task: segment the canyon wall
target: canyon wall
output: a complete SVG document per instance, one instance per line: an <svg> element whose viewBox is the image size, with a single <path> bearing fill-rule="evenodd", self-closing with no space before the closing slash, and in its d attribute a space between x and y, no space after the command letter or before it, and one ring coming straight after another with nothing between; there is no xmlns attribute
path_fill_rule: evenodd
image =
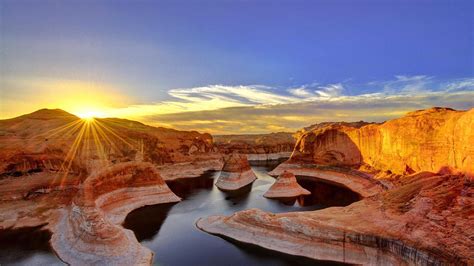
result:
<svg viewBox="0 0 474 266"><path fill-rule="evenodd" d="M316 211L273 214L256 209L241 211L229 216L213 216L200 219L196 225L206 232L290 254L317 259L367 265L473 265L474 227L474 161L474 109L466 111L457 111L447 108L433 108L412 112L403 117L380 124L350 123L326 123L313 126L296 134L300 136L290 159L269 173L275 176L287 171L297 175L347 187L361 195L361 200L346 207L334 207Z"/></svg>
<svg viewBox="0 0 474 266"><path fill-rule="evenodd" d="M421 171L430 171L434 172L459 170L470 175L474 175L474 109L467 111L458 111L447 108L433 108L425 110L412 112L398 119L391 120L381 124L370 124L359 127L348 124L331 124L321 127L317 127L307 132L303 132L298 140L289 162L342 166L359 167L365 165L380 170L396 174L409 174Z"/></svg>
<svg viewBox="0 0 474 266"><path fill-rule="evenodd" d="M274 160L282 158L287 158L290 156L296 141L296 140L291 133L281 132L276 133L248 135L244 134L240 135L215 135L214 138L215 143L218 149L221 153L226 154L237 152L241 154L245 154L249 160L257 161Z"/></svg>

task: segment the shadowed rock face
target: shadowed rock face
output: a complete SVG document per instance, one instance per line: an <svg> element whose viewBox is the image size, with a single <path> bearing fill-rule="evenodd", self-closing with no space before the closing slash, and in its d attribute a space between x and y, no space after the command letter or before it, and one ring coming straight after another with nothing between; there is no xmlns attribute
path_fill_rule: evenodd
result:
<svg viewBox="0 0 474 266"><path fill-rule="evenodd" d="M230 216L214 216L202 219L197 222L198 227L207 232L291 254L323 260L331 260L366 265L444 264L473 265L474 240L474 186L473 182L474 134L474 109L467 111L457 111L446 108L434 108L410 113L403 117L380 124L359 125L333 124L315 127L301 134L290 159L269 173L276 176L286 171L299 175L343 185L360 194L364 199L345 207L335 207L313 212L273 214L254 209L240 212Z"/></svg>
<svg viewBox="0 0 474 266"><path fill-rule="evenodd" d="M299 185L295 177L292 173L288 172L284 172L279 176L275 182L264 195L264 197L271 198L287 198L296 197L304 195L309 195L312 193Z"/></svg>
<svg viewBox="0 0 474 266"><path fill-rule="evenodd" d="M245 155L243 155L236 153L232 154L227 156L222 170L220 175L216 183L217 187L222 190L236 190L250 184L257 179L251 168Z"/></svg>

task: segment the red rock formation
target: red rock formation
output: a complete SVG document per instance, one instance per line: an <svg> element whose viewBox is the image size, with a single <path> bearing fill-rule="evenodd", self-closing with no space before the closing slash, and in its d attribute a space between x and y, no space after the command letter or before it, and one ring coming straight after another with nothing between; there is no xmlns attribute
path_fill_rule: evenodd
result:
<svg viewBox="0 0 474 266"><path fill-rule="evenodd" d="M255 244L267 248L287 253L316 259L368 265L393 265L408 264L431 265L441 264L472 265L474 261L474 239L470 236L474 235L474 183L462 175L436 175L423 173L406 178L403 185L397 188L363 200L346 207L335 207L313 212L274 214L268 213L255 209L239 212L231 216L214 216L197 221L198 227L207 232L232 238L242 242Z"/></svg>
<svg viewBox="0 0 474 266"><path fill-rule="evenodd" d="M296 197L304 195L309 195L312 193L305 189L298 184L295 176L291 173L285 171L279 176L275 182L263 196L269 198L289 198Z"/></svg>
<svg viewBox="0 0 474 266"><path fill-rule="evenodd" d="M35 193L67 188L79 184L84 178L97 169L101 169L120 162L135 161L145 161L168 169L181 168L193 168L196 174L212 169L221 169L220 156L214 147L211 135L148 126L134 121L113 118L89 120L84 120L61 110L52 110L44 109L33 113L15 118L0 121L0 143L2 150L0 157L0 193L0 199L19 199ZM199 163L199 170L196 166L195 162Z"/></svg>
<svg viewBox="0 0 474 266"><path fill-rule="evenodd" d="M277 176L286 171L293 173L294 175L311 177L323 182L334 183L343 186L359 194L363 197L367 197L375 195L386 190L392 183L383 182L374 178L372 174L357 170L344 167L338 167L312 164L308 163L294 162L288 161L281 164L269 173L271 176Z"/></svg>
<svg viewBox="0 0 474 266"><path fill-rule="evenodd" d="M403 117L380 124L372 124L359 127L342 124L330 124L302 134L290 159L271 172L275 175L285 171L343 185L359 193L364 199L345 207L336 207L312 212L276 214L266 213L259 210L250 210L239 212L229 217L215 216L199 220L197 224L204 231L287 253L318 259L370 265L393 264L445 264L474 265L474 238L474 203L473 165L474 152L474 109L467 111L457 111L445 108L433 108L427 110L412 112Z"/></svg>
<svg viewBox="0 0 474 266"><path fill-rule="evenodd" d="M397 174L409 174L421 171L428 171L437 172L446 168L456 169L465 172L470 175L474 175L474 109L467 111L457 111L447 108L433 108L425 110L412 112L401 118L388 121L382 124L372 124L359 127L347 125L331 125L313 130L303 134L297 143L290 160L292 162L303 162L315 164L334 165L341 165L355 167L365 164L378 170L387 171Z"/></svg>
<svg viewBox="0 0 474 266"><path fill-rule="evenodd" d="M130 162L115 165L106 169L87 178L68 211L63 212L63 215L54 227L51 243L59 257L64 261L73 265L91 265L102 264L125 265L150 264L153 256L152 252L139 244L132 232L124 229L120 225L130 211L143 206L162 203L175 202L180 200L167 186L151 164Z"/></svg>
<svg viewBox="0 0 474 266"><path fill-rule="evenodd" d="M236 190L250 184L257 179L251 168L245 155L243 155L236 153L232 154L227 156L225 160L224 166L216 183L217 187L222 190Z"/></svg>
<svg viewBox="0 0 474 266"><path fill-rule="evenodd" d="M0 120L0 147L2 151L0 155L0 229L42 225L46 224L53 233L52 244L58 255L65 261L73 265L96 264L149 264L153 254L138 243L133 233L123 228L119 225L129 211L142 206L180 200L168 188L156 171L157 167L164 168L168 172L174 172L178 169L192 169L195 175L210 169L218 169L222 167L221 156L215 149L210 135L148 126L137 122L120 119L106 119L84 120L60 110L49 110L45 109L23 116L6 120ZM180 174L188 174L188 171L179 171ZM170 178L182 177L178 174Z"/></svg>
<svg viewBox="0 0 474 266"><path fill-rule="evenodd" d="M359 121L357 122L325 122L314 124L297 131L294 135L293 135L296 140L300 139L302 136L308 132L314 131L320 129L330 126L345 126L359 128L366 125L373 124L377 124L375 123L371 123L363 121Z"/></svg>
<svg viewBox="0 0 474 266"><path fill-rule="evenodd" d="M217 135L213 137L219 151L225 154L236 152L247 155L248 160L274 160L282 158L287 158L290 156L296 141L291 133L281 132L277 133L244 135L246 134L238 135Z"/></svg>

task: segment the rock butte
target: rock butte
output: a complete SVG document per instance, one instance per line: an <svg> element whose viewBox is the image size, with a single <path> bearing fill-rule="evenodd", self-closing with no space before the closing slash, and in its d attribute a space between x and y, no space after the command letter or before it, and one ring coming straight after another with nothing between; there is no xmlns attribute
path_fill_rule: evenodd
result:
<svg viewBox="0 0 474 266"><path fill-rule="evenodd" d="M204 231L286 253L318 259L370 265L391 264L443 264L474 265L474 182L473 178L474 138L474 109L467 111L457 111L446 108L433 108L410 113L403 117L380 124L359 125L329 124L301 134L290 159L271 172L275 175L285 171L343 185L359 193L365 198L346 207L335 207L317 211L276 214L272 214L255 209L238 212L230 216L214 216L200 219L196 225Z"/></svg>
<svg viewBox="0 0 474 266"><path fill-rule="evenodd" d="M230 191L239 189L248 185L255 181L256 177L250 166L246 156L236 153L232 153L226 157L225 161L224 166L217 181L215 185L220 189Z"/></svg>
<svg viewBox="0 0 474 266"><path fill-rule="evenodd" d="M305 189L298 184L295 176L291 173L285 171L279 176L275 182L263 196L269 198L289 198L296 197L304 195L309 195L312 193Z"/></svg>

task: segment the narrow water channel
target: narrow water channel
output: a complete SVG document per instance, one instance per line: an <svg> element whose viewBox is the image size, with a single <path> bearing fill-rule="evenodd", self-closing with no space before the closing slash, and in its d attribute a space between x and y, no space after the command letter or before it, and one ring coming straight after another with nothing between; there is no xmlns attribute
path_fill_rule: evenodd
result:
<svg viewBox="0 0 474 266"><path fill-rule="evenodd" d="M273 183L275 179L267 174L281 162L255 162L251 163L253 170L258 178L252 185L234 193L225 193L216 188L214 184L220 172L209 172L199 177L176 180L167 182L171 190L184 199L180 203L164 204L144 207L131 212L127 217L123 226L133 231L140 242L155 252L154 265L191 265L195 266L204 265L340 265L340 263L310 260L302 257L292 256L267 250L256 246L238 243L205 233L195 227L196 220L202 217L219 214L228 215L238 211L253 208L274 212L308 211L320 209L332 206L345 206L359 199L358 195L347 189L324 183L317 182L310 178L302 177L297 177L299 184L311 191L313 195L297 198L283 202L267 199L262 196ZM0 230L0 265L64 265L55 255L49 244L50 233L40 227L11 230Z"/></svg>
<svg viewBox="0 0 474 266"><path fill-rule="evenodd" d="M238 211L253 208L257 208L267 211L276 212L307 211L320 209L330 206L341 206L349 204L352 196L351 191L342 188L324 184L332 189L331 195L350 195L349 199L339 196L342 201L333 200L315 199L310 196L296 199L290 204L264 198L263 195L273 183L275 179L267 174L280 162L271 162L263 164L259 163L252 163L252 168L258 178L251 186L234 193L224 193L213 185L220 172L211 172L197 178L176 180L168 183L169 187L184 200L175 204L158 205L141 208L130 213L125 220L124 227L133 230L139 241L155 252L154 264L163 265L302 265L341 265L337 263L310 260L302 257L293 256L271 251L252 245L242 244L205 233L195 227L195 221L201 217L219 214L228 215ZM312 191L317 189L318 185L303 177L301 184Z"/></svg>

